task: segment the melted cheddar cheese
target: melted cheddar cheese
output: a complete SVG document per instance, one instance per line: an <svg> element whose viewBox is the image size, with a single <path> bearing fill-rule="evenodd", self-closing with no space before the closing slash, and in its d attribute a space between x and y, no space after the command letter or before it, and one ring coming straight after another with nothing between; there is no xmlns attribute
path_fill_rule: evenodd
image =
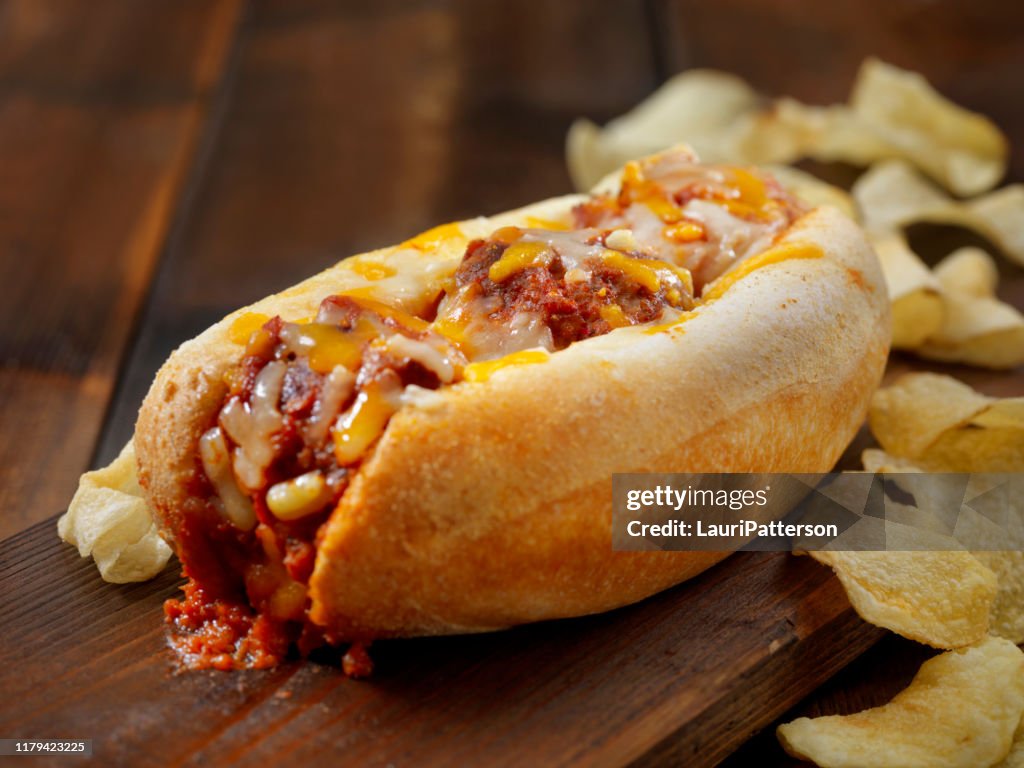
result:
<svg viewBox="0 0 1024 768"><path fill-rule="evenodd" d="M488 380L498 371L513 366L542 363L550 359L550 354L544 349L529 349L515 352L497 359L470 364L464 369L463 380L470 382L483 382Z"/></svg>

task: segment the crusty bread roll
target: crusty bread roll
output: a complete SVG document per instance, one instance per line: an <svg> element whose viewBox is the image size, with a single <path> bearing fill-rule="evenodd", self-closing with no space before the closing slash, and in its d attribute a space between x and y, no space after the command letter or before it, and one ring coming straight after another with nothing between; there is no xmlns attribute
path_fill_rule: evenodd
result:
<svg viewBox="0 0 1024 768"><path fill-rule="evenodd" d="M333 641L486 631L527 622L603 611L635 601L691 577L726 556L720 552L613 552L611 542L611 480L613 472L812 472L829 470L862 424L870 396L880 380L889 346L888 300L877 260L857 225L832 208L818 208L800 217L772 246L769 255L751 255L712 285L685 321L666 326L626 326L553 352L541 363L502 366L486 377L410 394L360 466L319 535L308 617ZM293 319L312 317L323 297L355 288L416 313L458 265L468 241L506 225L566 219L582 197L569 195L488 219L471 220L428 233L412 249L408 243L346 260L303 283L234 313L176 351L159 373L140 411L135 437L141 481L165 538L177 544L184 522L206 504L194 491L203 484L196 443L215 422L226 393L225 374L242 353L232 329L248 312ZM398 274L371 280L360 264L387 265ZM808 244L819 247L816 258L784 258Z"/></svg>

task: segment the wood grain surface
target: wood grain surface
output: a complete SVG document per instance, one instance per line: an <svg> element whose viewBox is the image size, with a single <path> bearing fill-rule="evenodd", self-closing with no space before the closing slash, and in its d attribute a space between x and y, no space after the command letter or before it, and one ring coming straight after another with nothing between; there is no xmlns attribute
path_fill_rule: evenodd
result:
<svg viewBox="0 0 1024 768"><path fill-rule="evenodd" d="M887 638L823 688L811 691L868 644L861 626L833 660L815 632L765 659L767 686L794 681L782 697L741 675L752 696L734 695L714 675L693 690L679 676L718 668L701 644L748 637L808 598L816 608L793 625L835 627L847 610L827 572L803 561L757 555L735 560L696 583L740 600L744 564L769 607L750 601L749 615L718 616L701 597L705 620L727 622L710 635L675 610L695 598L693 584L616 614L481 638L392 644L383 650L382 679L367 686L341 679L331 662L258 675L167 677L157 606L178 581L172 572L150 585L108 587L55 538L51 518L66 504L81 470L108 462L132 432L135 413L153 374L171 349L232 309L295 282L347 254L398 240L439 222L508 208L569 190L563 159L564 131L577 115L603 122L629 108L675 71L698 65L734 70L765 91L823 103L845 99L860 59L871 54L920 71L957 101L992 116L1011 138L1010 181L1024 179L1024 6L995 0L837 0L606 1L446 0L179 0L173 3L53 0L4 0L0 12L0 384L0 539L25 532L0 544L0 737L53 723L92 724L117 765L257 761L296 744L300 760L323 756L340 744L355 758L379 754L410 764L409 736L451 747L449 762L482 760L528 744L534 761L687 763L686 749L700 743L702 761L715 760L792 704L794 714L848 711L886 701L928 653L910 643ZM911 369L945 369L991 395L1024 394L1024 376L939 366L896 355L889 376ZM959 230L914 227L911 243L933 261L972 239ZM768 728L726 764L789 765ZM715 743L683 727L679 718L703 705L706 723L735 735ZM1024 307L1024 272L1004 264L1000 295ZM809 580L810 596L772 589L796 575ZM842 462L851 469L871 437L864 431ZM176 739L147 747L147 739L169 721ZM763 657L753 639L738 664ZM769 694L774 710L742 710ZM573 754L561 731L579 742Z"/></svg>
<svg viewBox="0 0 1024 768"><path fill-rule="evenodd" d="M0 169L0 281L6 297L0 305L3 365L0 371L0 510L0 539L63 507L76 486L76 475L88 467L122 359L167 232L212 93L219 81L239 12L239 2L195 2L152 5L108 0L86 3L15 0L0 7Z"/></svg>
<svg viewBox="0 0 1024 768"><path fill-rule="evenodd" d="M397 765L713 765L874 643L883 632L856 617L829 571L807 558L762 553L736 555L695 580L639 604L598 616L542 624L489 635L386 642L375 646L376 671L369 681L346 680L331 657L261 672L173 674L163 632L161 605L180 584L172 568L150 583L118 587L102 583L92 565L55 541L52 523L46 522L0 544L0 613L6 625L0 636L0 688L9 704L0 707L0 731L6 738L47 737L92 738L94 755L109 765L266 765L286 756L300 765Z"/></svg>

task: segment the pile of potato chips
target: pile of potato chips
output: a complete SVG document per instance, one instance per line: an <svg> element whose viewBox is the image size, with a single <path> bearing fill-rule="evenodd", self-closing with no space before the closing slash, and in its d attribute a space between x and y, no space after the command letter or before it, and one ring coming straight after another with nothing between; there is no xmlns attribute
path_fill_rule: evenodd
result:
<svg viewBox="0 0 1024 768"><path fill-rule="evenodd" d="M768 102L737 76L712 70L690 70L674 77L632 111L601 128L582 118L570 128L567 149L569 169L576 187L587 190L603 176L628 161L681 142L689 143L706 161L734 163L790 163L805 157L864 166L887 159L904 159L957 195L974 195L992 188L1004 174L1008 148L1004 135L988 119L956 106L935 91L921 76L870 58L862 65L847 105L808 106L787 97Z"/></svg>
<svg viewBox="0 0 1024 768"><path fill-rule="evenodd" d="M679 143L688 143L708 162L768 164L782 183L812 204L832 204L863 224L878 252L893 304L893 346L930 359L998 369L1014 368L1024 362L1024 314L996 297L997 272L991 258L980 249L958 250L932 271L910 248L902 230L920 222L958 225L980 234L1008 258L1024 266L1024 185L1017 184L989 192L1006 172L1007 143L1000 130L985 117L969 112L945 99L920 76L870 58L862 65L847 105L809 106L788 98L767 101L733 74L698 69L679 74L629 113L600 128L583 118L572 125L567 140L567 161L576 187L586 190L628 160ZM868 167L849 194L787 164L806 158ZM974 196L966 200L955 199L934 184L957 196Z"/></svg>
<svg viewBox="0 0 1024 768"><path fill-rule="evenodd" d="M858 179L852 191L860 217L881 261L893 307L893 346L930 359L998 369L1011 369L1024 363L1024 316L1016 308L996 298L998 271L992 258L984 250L971 247L952 252L932 270L908 247L902 228L920 222L956 224L984 236L1011 260L1024 265L1024 185L1015 185L963 202L954 200L933 187L903 161L893 160L877 164Z"/></svg>
<svg viewBox="0 0 1024 768"><path fill-rule="evenodd" d="M952 224L976 232L1009 260L1024 266L1024 184L991 191L1005 173L1008 149L1005 138L991 121L949 102L919 75L870 59L862 66L847 104L820 107L785 98L768 101L733 74L697 69L676 76L632 111L601 128L583 119L571 126L566 156L574 183L584 191L626 161L680 143L690 144L705 161L768 165L783 185L813 205L832 204L863 225L882 263L893 310L893 346L931 360L1008 370L1024 364L1024 315L997 297L998 270L990 254L976 247L958 248L931 269L910 247L904 229L918 223ZM947 652L926 661L908 688L886 705L851 715L799 719L778 728L778 739L790 754L828 768L887 768L891 766L1024 766L1024 619L1024 550L998 551L1003 541L993 541L986 551L966 551L956 537L936 523L934 551L824 551L808 553L835 571L856 611L867 621ZM865 470L887 473L1024 473L1024 397L997 399L983 395L949 376L923 373L905 376L873 397L868 425L881 447L863 452ZM866 167L848 194L789 164L804 158ZM1024 538L1024 499L1007 499L1008 518L1021 524L1004 548ZM984 516L961 513L956 525L975 526L973 541L986 532Z"/></svg>
<svg viewBox="0 0 1024 768"><path fill-rule="evenodd" d="M865 768L905 765L982 766L1024 766L1024 655L1015 644L1024 643L1024 550L998 551L999 542L991 542L992 551L958 551L950 536L938 551L816 552L810 554L836 571L855 609L866 620L923 643L949 650L925 663L909 687L888 704L852 715L803 718L779 727L778 738L789 753L827 767L854 766ZM985 396L949 376L927 373L907 374L873 396L868 423L881 448L865 450L862 459L867 471L890 473L949 472L1024 472L1024 397L998 399ZM1008 522L1024 526L1024 498L1006 498ZM957 525L987 525L985 519L962 516Z"/></svg>

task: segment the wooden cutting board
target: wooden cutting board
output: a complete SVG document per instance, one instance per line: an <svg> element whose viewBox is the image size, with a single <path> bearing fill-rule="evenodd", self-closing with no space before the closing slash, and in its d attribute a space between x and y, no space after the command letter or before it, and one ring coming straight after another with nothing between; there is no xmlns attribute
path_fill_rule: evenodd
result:
<svg viewBox="0 0 1024 768"><path fill-rule="evenodd" d="M336 657L259 672L174 674L165 644L161 607L181 581L171 567L150 583L122 586L104 584L91 564L58 540L52 520L0 543L0 738L92 738L94 754L106 765L298 765L420 766L441 765L713 765L875 642L883 632L857 619L831 572L807 558L778 553L735 554L698 579L636 605L598 616L541 624L483 636L385 642L375 646L376 674L368 681L353 681L340 674Z"/></svg>

